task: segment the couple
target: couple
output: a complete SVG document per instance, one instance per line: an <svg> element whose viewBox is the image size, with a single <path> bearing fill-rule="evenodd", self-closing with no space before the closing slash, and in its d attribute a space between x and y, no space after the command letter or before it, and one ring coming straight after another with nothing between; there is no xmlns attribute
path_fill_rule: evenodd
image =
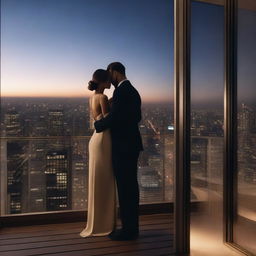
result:
<svg viewBox="0 0 256 256"><path fill-rule="evenodd" d="M141 119L141 99L138 92L126 78L125 67L119 62L115 62L108 65L107 70L99 69L94 72L92 79L89 83L88 89L96 92L90 98L90 110L93 116L95 129L89 143L89 162L88 211L86 228L80 234L81 237L95 236L102 236L106 235L113 240L130 240L137 239L139 235L139 190L137 178L137 164L140 151L143 149L141 137L138 126ZM118 192L119 205L122 228L116 229L117 210L116 203L116 187ZM104 93L104 90L111 88L111 82L115 88L112 99L110 101Z"/></svg>

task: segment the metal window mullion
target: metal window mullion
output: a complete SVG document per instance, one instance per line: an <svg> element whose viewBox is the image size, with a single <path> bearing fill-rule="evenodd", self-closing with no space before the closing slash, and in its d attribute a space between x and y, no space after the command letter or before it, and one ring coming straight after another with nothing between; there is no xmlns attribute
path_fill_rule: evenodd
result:
<svg viewBox="0 0 256 256"><path fill-rule="evenodd" d="M223 238L224 242L231 243L233 242L233 232L234 212L236 208L237 184L237 112L237 0L226 0L225 3L225 74L224 97L224 159L223 182L223 228L224 226Z"/></svg>
<svg viewBox="0 0 256 256"><path fill-rule="evenodd" d="M175 0L174 17L175 22L174 43L174 98L175 139L175 210L174 214L175 222L175 229L174 244L176 253L184 255L189 254L190 248L190 0Z"/></svg>

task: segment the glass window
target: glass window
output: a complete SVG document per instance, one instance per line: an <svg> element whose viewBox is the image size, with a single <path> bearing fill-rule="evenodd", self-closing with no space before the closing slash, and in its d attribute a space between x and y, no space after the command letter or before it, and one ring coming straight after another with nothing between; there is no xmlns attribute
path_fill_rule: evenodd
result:
<svg viewBox="0 0 256 256"><path fill-rule="evenodd" d="M191 8L191 105L191 200L192 204L191 213L190 235L191 241L191 255L199 256L204 255L232 255L229 248L223 245L223 159L224 133L223 129L224 119L224 106L223 108L224 97L224 6L193 1Z"/></svg>
<svg viewBox="0 0 256 256"><path fill-rule="evenodd" d="M256 41L256 4L252 2L239 0L238 21L238 47L237 51L238 59L238 71L237 75L238 83L238 91L237 106L238 110L237 119L237 136L238 140L237 153L237 172L236 203L233 234L234 242L254 254L256 254L256 246L255 242L256 232L256 151L256 96L255 92L256 80L255 72L256 60L256 53L255 49Z"/></svg>

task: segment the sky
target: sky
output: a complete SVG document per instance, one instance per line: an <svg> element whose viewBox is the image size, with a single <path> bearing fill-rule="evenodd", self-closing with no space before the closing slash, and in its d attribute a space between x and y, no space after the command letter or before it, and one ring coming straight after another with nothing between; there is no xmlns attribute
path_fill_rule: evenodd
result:
<svg viewBox="0 0 256 256"><path fill-rule="evenodd" d="M223 100L224 76L224 6L212 5L203 3L193 2L191 6L191 84L191 102L217 102L221 103Z"/></svg>
<svg viewBox="0 0 256 256"><path fill-rule="evenodd" d="M238 26L238 54L237 58L238 64L237 80L238 86L238 100L241 102L256 102L256 52L255 48L256 44L256 11L252 11L243 9L239 9L238 16L239 21Z"/></svg>
<svg viewBox="0 0 256 256"><path fill-rule="evenodd" d="M109 63L115 61L120 61L126 66L127 77L138 90L144 101L173 101L173 64L174 60L173 47L174 28L173 23L173 1L167 0L150 1L146 0L131 0L127 1L109 0L1 0L1 96L37 96L60 97L85 97L91 94L87 89L87 83L91 78L93 72L99 68L106 68ZM191 79L192 87L192 97L195 101L222 100L224 83L224 11L223 7L193 2L192 7ZM245 81L249 86L255 85L250 68L240 73L239 79ZM256 57L241 54L247 58L251 58L251 64L255 63ZM104 92L109 96L113 93L113 89ZM247 34L256 29L251 26ZM247 50L254 49L251 44ZM243 79L246 73L248 79ZM252 40L256 41L255 35Z"/></svg>
<svg viewBox="0 0 256 256"><path fill-rule="evenodd" d="M2 0L1 13L1 37L2 41L1 50L2 77L1 82L1 89L2 95L36 95L82 97L91 93L87 89L87 84L95 70L99 68L106 68L110 62L121 61L126 67L128 77L134 85L147 100L168 99L172 96L173 58L173 10L169 0L152 1L142 0L131 0L127 1L111 0L107 1L99 0Z"/></svg>

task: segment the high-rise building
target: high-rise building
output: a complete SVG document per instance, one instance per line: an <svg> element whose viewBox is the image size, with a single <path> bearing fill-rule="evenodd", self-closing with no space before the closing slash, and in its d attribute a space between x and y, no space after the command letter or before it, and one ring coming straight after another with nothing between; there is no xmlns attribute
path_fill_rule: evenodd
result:
<svg viewBox="0 0 256 256"><path fill-rule="evenodd" d="M156 202L161 200L163 198L162 197L161 176L157 173L155 169L149 166L143 166L145 167L140 167L138 170L138 180L140 192L140 200L146 202Z"/></svg>
<svg viewBox="0 0 256 256"><path fill-rule="evenodd" d="M64 115L63 110L59 110L55 109L57 110L49 110L48 113L48 131L49 135L54 136L63 136L64 134Z"/></svg>
<svg viewBox="0 0 256 256"><path fill-rule="evenodd" d="M16 213L21 213L26 211L27 189L26 182L27 178L28 168L28 161L26 155L26 147L25 142L17 142L7 142L7 188L7 213L13 214Z"/></svg>
<svg viewBox="0 0 256 256"><path fill-rule="evenodd" d="M223 165L223 150L224 142L223 137L210 137L208 138L207 149L207 176L210 181L215 181L217 185L218 183L220 186L221 179L222 181Z"/></svg>
<svg viewBox="0 0 256 256"><path fill-rule="evenodd" d="M207 153L208 137L204 137L194 136L196 137L191 137L191 189L191 200L202 201L206 200L205 199L205 192L207 188L208 185L207 180Z"/></svg>
<svg viewBox="0 0 256 256"><path fill-rule="evenodd" d="M22 135L22 127L20 114L15 110L9 110L5 115L5 122L4 120L6 132L6 136L18 136Z"/></svg>
<svg viewBox="0 0 256 256"><path fill-rule="evenodd" d="M207 175L207 151L208 137L202 137L196 136L191 138L191 172L194 176L201 177L206 177Z"/></svg>
<svg viewBox="0 0 256 256"><path fill-rule="evenodd" d="M0 155L1 159L0 164L0 194L1 192L0 208L1 210L0 215L5 215L7 212L8 207L8 203L6 199L8 198L7 193L7 179L8 175L7 166L7 140L1 138L0 143Z"/></svg>
<svg viewBox="0 0 256 256"><path fill-rule="evenodd" d="M28 149L29 153L29 160L28 165L29 163L28 178L28 192L27 196L28 200L28 212L40 212L46 210L46 179L45 170L46 162L45 155L47 151L47 146L48 140L30 140Z"/></svg>
<svg viewBox="0 0 256 256"><path fill-rule="evenodd" d="M46 165L45 169L46 181L46 211L62 210L71 209L71 167L70 158L67 150L63 150L61 151L49 151L46 155Z"/></svg>
<svg viewBox="0 0 256 256"><path fill-rule="evenodd" d="M246 104L242 103L241 110L238 114L238 129L239 131L252 132L252 131L254 128L255 122L255 118L254 120L255 115L254 111L248 106Z"/></svg>
<svg viewBox="0 0 256 256"><path fill-rule="evenodd" d="M88 196L88 158L84 157L81 155L72 155L72 209L74 210L85 209L87 208Z"/></svg>
<svg viewBox="0 0 256 256"><path fill-rule="evenodd" d="M164 180L165 200L169 201L173 201L173 188L175 183L174 180L174 137L173 130L170 130L170 134L164 136L164 177L165 175Z"/></svg>

